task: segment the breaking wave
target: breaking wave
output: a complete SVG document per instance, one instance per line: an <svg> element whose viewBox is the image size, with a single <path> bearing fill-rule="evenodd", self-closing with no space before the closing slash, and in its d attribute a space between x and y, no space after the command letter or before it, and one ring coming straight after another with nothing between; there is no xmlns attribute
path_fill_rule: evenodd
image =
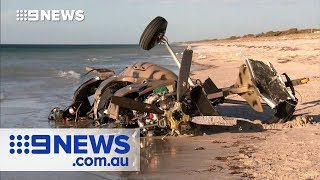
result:
<svg viewBox="0 0 320 180"><path fill-rule="evenodd" d="M93 62L99 60L96 58L88 58L85 60Z"/></svg>
<svg viewBox="0 0 320 180"><path fill-rule="evenodd" d="M101 56L103 57L99 57L87 58L84 60L92 62L99 61L103 61L108 60L113 58L113 56Z"/></svg>
<svg viewBox="0 0 320 180"><path fill-rule="evenodd" d="M58 77L66 78L69 79L69 78L76 79L80 79L80 76L82 76L78 73L74 71L70 70L71 71L59 71L58 73Z"/></svg>

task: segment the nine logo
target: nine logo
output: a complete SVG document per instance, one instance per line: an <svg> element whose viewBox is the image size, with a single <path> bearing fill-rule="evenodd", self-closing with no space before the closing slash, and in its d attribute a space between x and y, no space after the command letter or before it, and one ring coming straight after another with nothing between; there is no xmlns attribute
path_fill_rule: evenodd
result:
<svg viewBox="0 0 320 180"><path fill-rule="evenodd" d="M140 129L50 129L31 129L33 128L14 129L0 128L0 171L138 171L140 168Z"/></svg>
<svg viewBox="0 0 320 180"><path fill-rule="evenodd" d="M19 21L30 21L34 22L41 21L78 21L80 22L84 20L85 18L84 11L82 10L16 10L16 20Z"/></svg>
<svg viewBox="0 0 320 180"><path fill-rule="evenodd" d="M31 135L33 136L25 135L23 139L21 135L10 135L9 140L10 138L10 154L19 153L17 154L22 154L23 151L26 155L30 153L30 148L32 147L31 154L49 154L53 151L54 155L55 154L59 154L62 149L66 154L87 154L90 147L95 155L96 154L101 153L106 154L110 154L111 150L114 149L114 152L118 154L127 154L130 150L130 146L127 141L129 137L125 135L107 135L109 136L100 135L96 138L98 136L90 135L66 135L64 138L59 135L54 135L52 139L50 135ZM51 141L53 141L53 150L51 150L51 145L52 147ZM115 144L115 148L111 147ZM14 148L17 147L17 149Z"/></svg>

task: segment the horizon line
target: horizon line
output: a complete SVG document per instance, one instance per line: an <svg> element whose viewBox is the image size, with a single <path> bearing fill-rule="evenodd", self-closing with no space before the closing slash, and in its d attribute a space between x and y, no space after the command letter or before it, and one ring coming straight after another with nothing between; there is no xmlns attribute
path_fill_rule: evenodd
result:
<svg viewBox="0 0 320 180"><path fill-rule="evenodd" d="M55 44L56 43L52 44L48 44L36 43L29 44L19 43L15 44L17 43L7 43L5 44L1 43L0 45L140 45L138 44L125 43L123 44L119 43L111 44L73 44L65 43L67 44L62 43L60 44L61 43L57 44L59 43Z"/></svg>

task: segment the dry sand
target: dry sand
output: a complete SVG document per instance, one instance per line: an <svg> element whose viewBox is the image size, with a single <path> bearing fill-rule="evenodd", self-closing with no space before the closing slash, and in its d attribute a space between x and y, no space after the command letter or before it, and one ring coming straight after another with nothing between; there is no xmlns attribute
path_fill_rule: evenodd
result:
<svg viewBox="0 0 320 180"><path fill-rule="evenodd" d="M142 178L149 179L267 179L320 179L320 123L315 122L320 120L320 34L301 34L280 37L258 38L252 38L195 43L189 44L193 46L194 52L193 63L205 66L202 70L192 72L192 77L203 81L209 76L220 87L231 86L238 76L238 68L246 58L269 61L273 64L280 74L285 72L293 79L304 77L310 77L310 83L296 87L299 102L294 120L283 124L264 124L272 118L274 113L269 107L264 107L265 113L256 113L249 106L231 105L223 105L218 107L219 111L224 115L244 118L248 121L238 121L236 125L231 127L216 126L199 128L204 132L204 136L184 137L167 137L163 139L159 137L141 140L144 146L141 150L141 172L134 174L129 174L129 178L138 179ZM233 99L240 99L233 95Z"/></svg>

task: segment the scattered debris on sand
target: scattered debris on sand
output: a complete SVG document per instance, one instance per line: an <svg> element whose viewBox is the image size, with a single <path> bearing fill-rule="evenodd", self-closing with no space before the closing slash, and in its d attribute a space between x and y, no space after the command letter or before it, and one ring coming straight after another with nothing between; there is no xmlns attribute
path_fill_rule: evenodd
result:
<svg viewBox="0 0 320 180"><path fill-rule="evenodd" d="M262 124L263 128L266 129L281 129L286 128L303 127L313 125L320 125L320 123L317 123L312 117L308 116L295 116L293 120L285 122L286 123L278 123L266 124Z"/></svg>

